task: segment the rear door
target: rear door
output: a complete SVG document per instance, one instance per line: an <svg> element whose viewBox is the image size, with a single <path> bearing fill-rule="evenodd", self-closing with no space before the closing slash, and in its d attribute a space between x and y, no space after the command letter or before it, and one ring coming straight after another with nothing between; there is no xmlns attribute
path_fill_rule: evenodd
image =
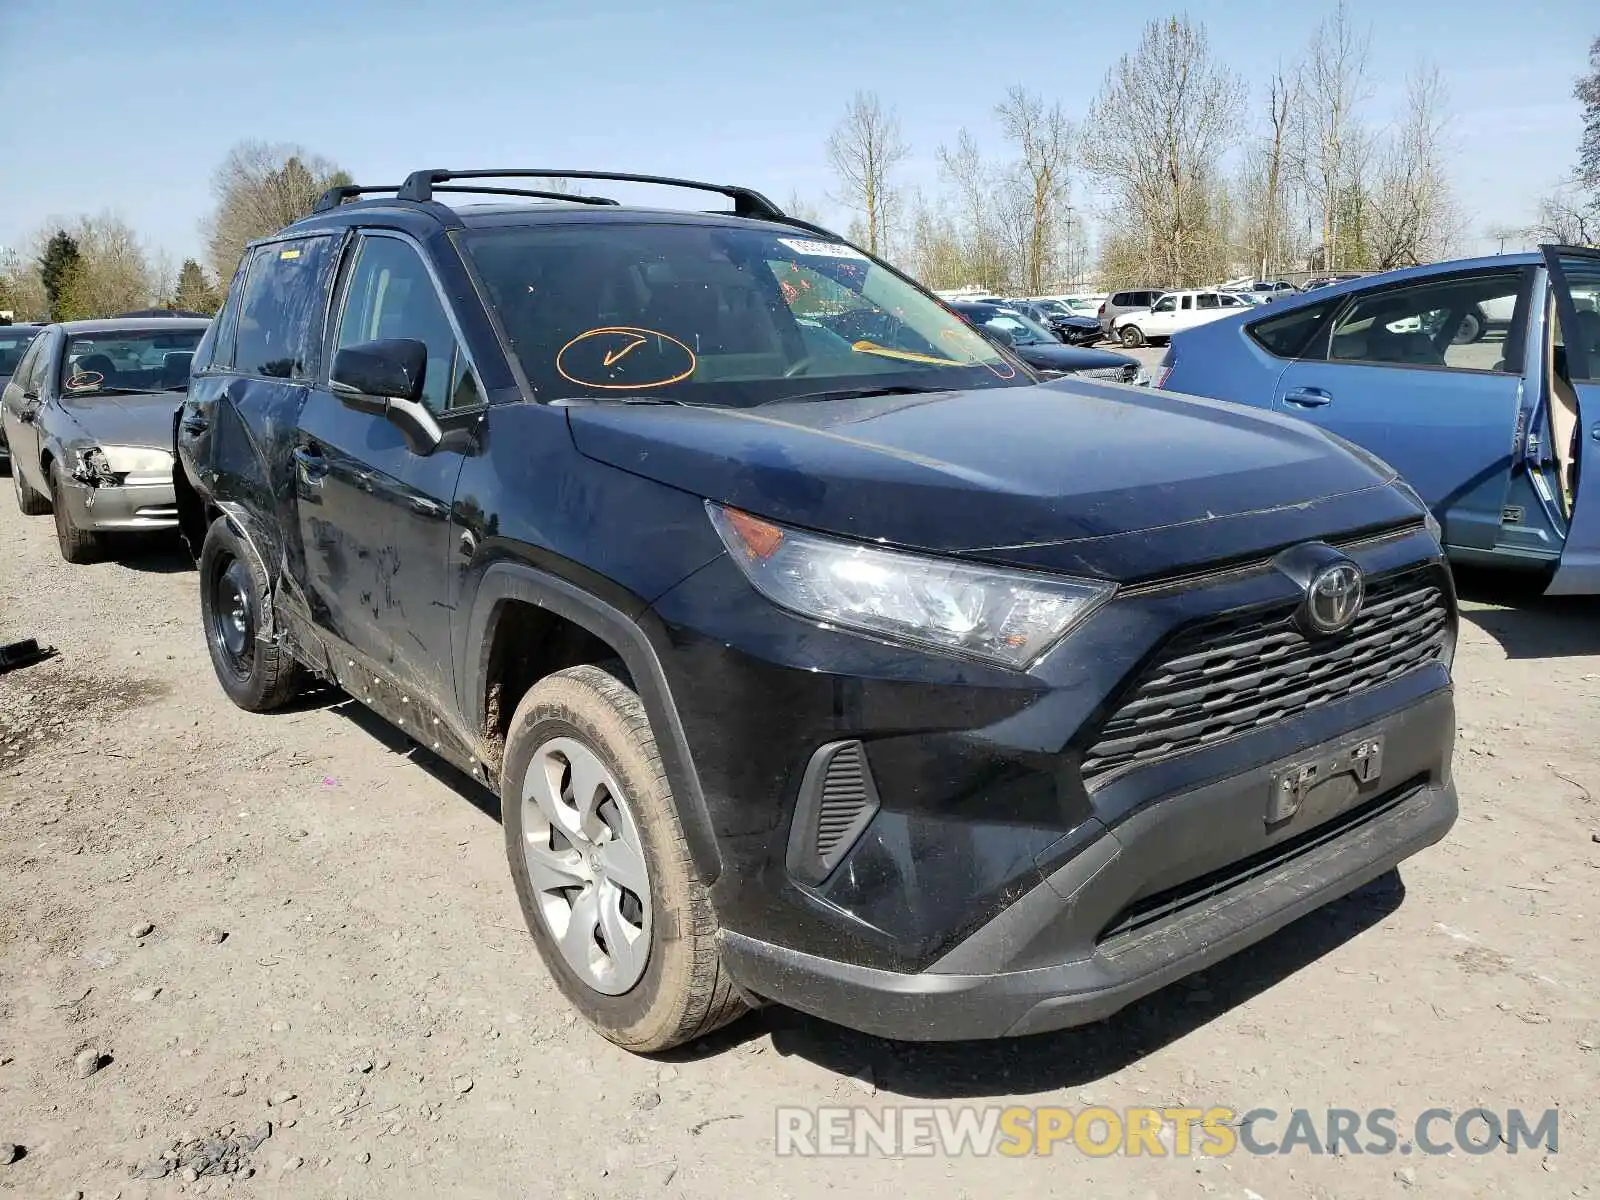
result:
<svg viewBox="0 0 1600 1200"><path fill-rule="evenodd" d="M1600 250L1547 247L1544 252L1554 301L1551 372L1547 393L1550 448L1559 468L1563 502L1571 515L1557 572L1548 588L1548 594L1600 594L1600 465Z"/></svg>
<svg viewBox="0 0 1600 1200"><path fill-rule="evenodd" d="M1350 295L1300 358L1289 363L1278 378L1273 407L1331 430L1387 460L1416 489L1443 525L1445 543L1454 548L1492 552L1500 539L1504 502L1516 458L1523 379L1520 330L1525 319L1525 269L1452 273ZM1472 342L1456 339L1464 316L1477 302L1514 296L1517 315L1509 331L1484 331Z"/></svg>

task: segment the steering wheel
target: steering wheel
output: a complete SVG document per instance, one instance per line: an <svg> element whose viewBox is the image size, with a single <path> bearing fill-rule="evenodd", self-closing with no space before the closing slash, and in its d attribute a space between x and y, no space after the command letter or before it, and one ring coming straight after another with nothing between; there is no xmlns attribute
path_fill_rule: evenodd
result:
<svg viewBox="0 0 1600 1200"><path fill-rule="evenodd" d="M786 379L794 378L802 373L815 363L815 355L805 355L784 370L782 377Z"/></svg>

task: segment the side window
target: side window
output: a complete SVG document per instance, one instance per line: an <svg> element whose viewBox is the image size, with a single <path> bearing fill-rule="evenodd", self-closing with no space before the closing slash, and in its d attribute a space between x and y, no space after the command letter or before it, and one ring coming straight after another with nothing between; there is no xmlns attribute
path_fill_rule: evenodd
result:
<svg viewBox="0 0 1600 1200"><path fill-rule="evenodd" d="M1110 302L1112 306L1119 307L1131 307L1133 298L1131 294L1119 292L1112 296Z"/></svg>
<svg viewBox="0 0 1600 1200"><path fill-rule="evenodd" d="M339 349L369 341L404 338L421 342L429 348L421 400L434 414L483 402L476 381L457 345L454 332L428 270L414 247L395 237L369 235L363 237L348 278L336 344Z"/></svg>
<svg viewBox="0 0 1600 1200"><path fill-rule="evenodd" d="M265 244L255 250L239 299L232 365L241 372L285 379L307 379L313 371L332 243L328 236ZM219 332L219 340L231 331L226 327Z"/></svg>
<svg viewBox="0 0 1600 1200"><path fill-rule="evenodd" d="M214 369L228 370L233 364L240 303L250 259L247 255L238 266L225 297L223 306L208 327L196 352L192 374Z"/></svg>
<svg viewBox="0 0 1600 1200"><path fill-rule="evenodd" d="M1600 262L1591 259L1565 258L1561 263L1576 313L1576 324L1572 331L1561 330L1557 325L1557 345L1582 350L1577 354L1568 352L1562 356L1571 378L1575 380L1600 382Z"/></svg>
<svg viewBox="0 0 1600 1200"><path fill-rule="evenodd" d="M1214 293L1203 293L1196 298L1197 302L1197 307L1203 309L1214 309L1220 307L1220 303L1219 296Z"/></svg>
<svg viewBox="0 0 1600 1200"><path fill-rule="evenodd" d="M1431 366L1470 371L1505 371L1503 360L1507 335L1518 313L1521 273L1513 271L1441 278L1409 287L1388 289L1356 297L1331 332L1328 360L1388 365Z"/></svg>
<svg viewBox="0 0 1600 1200"><path fill-rule="evenodd" d="M1331 310L1332 305L1325 303L1303 308L1255 322L1246 327L1250 336L1269 353L1281 358L1295 358L1302 353Z"/></svg>
<svg viewBox="0 0 1600 1200"><path fill-rule="evenodd" d="M37 370L42 356L42 345L50 339L44 336L36 336L24 353L13 373L14 380L23 392L38 391L33 381L33 375L42 373Z"/></svg>
<svg viewBox="0 0 1600 1200"><path fill-rule="evenodd" d="M1152 311L1157 312L1172 312L1176 310L1177 297L1173 296L1166 296L1155 304Z"/></svg>
<svg viewBox="0 0 1600 1200"><path fill-rule="evenodd" d="M1183 311L1189 311L1193 310L1194 306L1195 297L1191 295L1184 295L1181 299L1181 307Z"/></svg>

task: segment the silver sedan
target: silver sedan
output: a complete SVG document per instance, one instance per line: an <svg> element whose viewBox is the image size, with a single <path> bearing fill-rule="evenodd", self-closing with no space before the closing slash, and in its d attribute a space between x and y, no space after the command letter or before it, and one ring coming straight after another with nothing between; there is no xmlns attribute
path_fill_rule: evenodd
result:
<svg viewBox="0 0 1600 1200"><path fill-rule="evenodd" d="M178 526L172 471L172 422L187 385L193 357L209 321L185 318L143 318L72 322L49 326L36 337L0 397L0 422L12 453L12 476L20 509L27 514L54 513L60 551L68 562L87 562L104 551L107 535L164 530Z"/></svg>

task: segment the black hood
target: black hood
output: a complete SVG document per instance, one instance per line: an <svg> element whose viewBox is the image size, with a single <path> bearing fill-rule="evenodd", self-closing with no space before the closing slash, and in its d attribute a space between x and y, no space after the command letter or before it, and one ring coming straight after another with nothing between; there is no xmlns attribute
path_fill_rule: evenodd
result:
<svg viewBox="0 0 1600 1200"><path fill-rule="evenodd" d="M750 410L601 403L572 405L567 414L579 452L600 462L784 523L900 546L1126 579L1367 527L1421 518L1421 511L1372 466L1331 442L1311 426L1245 407L1066 378L1045 385L848 400L781 403Z"/></svg>

